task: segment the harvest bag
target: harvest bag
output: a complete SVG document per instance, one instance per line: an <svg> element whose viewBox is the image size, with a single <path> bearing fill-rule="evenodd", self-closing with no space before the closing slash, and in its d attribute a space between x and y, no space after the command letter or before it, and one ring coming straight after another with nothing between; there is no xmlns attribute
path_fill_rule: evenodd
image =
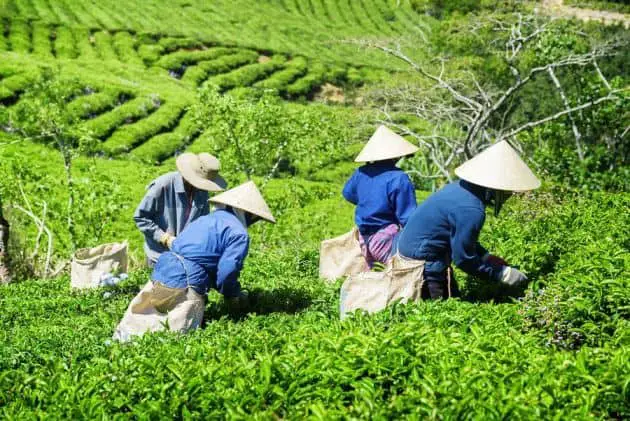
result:
<svg viewBox="0 0 630 421"><path fill-rule="evenodd" d="M81 289L98 287L102 275L108 273L127 272L128 260L127 254L128 246L126 241L122 243L113 243L101 245L97 247L80 249L74 255L71 265L71 287Z"/></svg>
<svg viewBox="0 0 630 421"><path fill-rule="evenodd" d="M359 241L359 232L357 227L354 227L352 231L332 239L322 241L320 248L320 255L319 274L321 278L332 281L341 277L357 274L369 270L366 262L361 252Z"/></svg>
<svg viewBox="0 0 630 421"><path fill-rule="evenodd" d="M401 303L420 301L424 279L424 269L425 261L405 258L396 253L384 272L366 272L351 276L345 281L341 288L340 313L342 320L348 314L360 309L370 313L378 312L399 299Z"/></svg>
<svg viewBox="0 0 630 421"><path fill-rule="evenodd" d="M126 312L113 335L113 339L123 342L127 342L135 336L141 336L147 332L165 331L168 327L171 332L185 333L200 326L203 319L205 304L204 297L196 292L191 288L173 288L167 287L158 282L149 281L131 302Z"/></svg>

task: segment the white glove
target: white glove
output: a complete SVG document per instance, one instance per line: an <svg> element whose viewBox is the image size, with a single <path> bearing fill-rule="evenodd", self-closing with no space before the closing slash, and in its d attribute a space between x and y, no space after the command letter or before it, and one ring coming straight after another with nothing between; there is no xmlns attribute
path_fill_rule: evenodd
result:
<svg viewBox="0 0 630 421"><path fill-rule="evenodd" d="M527 276L514 267L504 266L504 267L501 273L501 282L507 285L514 286L518 285L527 281Z"/></svg>
<svg viewBox="0 0 630 421"><path fill-rule="evenodd" d="M168 233L164 233L161 238L159 242L170 250L174 241L176 237Z"/></svg>

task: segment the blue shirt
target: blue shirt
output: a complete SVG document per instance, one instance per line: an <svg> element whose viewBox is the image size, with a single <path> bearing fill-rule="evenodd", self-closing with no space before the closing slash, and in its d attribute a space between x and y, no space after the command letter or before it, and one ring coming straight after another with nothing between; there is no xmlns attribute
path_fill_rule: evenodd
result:
<svg viewBox="0 0 630 421"><path fill-rule="evenodd" d="M393 224L405 225L416 206L416 199L414 186L405 172L388 161L384 161L365 165L357 169L345 185L343 191L344 198L356 206L355 215L355 222L362 235L370 235L388 225Z"/></svg>
<svg viewBox="0 0 630 421"><path fill-rule="evenodd" d="M217 210L210 214L199 218L190 224L174 241L171 252L165 252L159 258L153 270L152 279L172 288L184 288L188 285L201 294L206 294L209 288L215 288L226 297L237 297L241 290L238 278L249 249L249 237L246 229L233 213L227 210Z"/></svg>
<svg viewBox="0 0 630 421"><path fill-rule="evenodd" d="M488 252L478 243L478 238L485 221L485 205L483 200L485 189L462 180L449 184L426 199L412 214L407 224L398 237L397 249L403 256L426 261L425 276L427 280L445 280L446 270L451 261L458 267L467 273L488 280L499 280L502 267L484 263L481 258Z"/></svg>
<svg viewBox="0 0 630 421"><path fill-rule="evenodd" d="M145 238L144 250L147 256L151 261L155 262L160 254L169 250L158 242L166 232L177 237L191 221L209 213L208 192L196 189L190 202L184 186L184 181L179 172L171 172L156 179L147 187L148 191L136 210L134 216L135 223Z"/></svg>

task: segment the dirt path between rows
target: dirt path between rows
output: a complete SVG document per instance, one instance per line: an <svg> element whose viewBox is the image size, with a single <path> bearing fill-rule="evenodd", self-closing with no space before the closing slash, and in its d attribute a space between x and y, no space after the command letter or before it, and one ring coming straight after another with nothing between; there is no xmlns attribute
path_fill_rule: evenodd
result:
<svg viewBox="0 0 630 421"><path fill-rule="evenodd" d="M574 7L564 5L563 0L544 0L542 3L542 8L545 13L560 17L574 17L585 21L596 20L608 25L622 23L626 28L630 28L630 15L621 13L589 9L585 9Z"/></svg>

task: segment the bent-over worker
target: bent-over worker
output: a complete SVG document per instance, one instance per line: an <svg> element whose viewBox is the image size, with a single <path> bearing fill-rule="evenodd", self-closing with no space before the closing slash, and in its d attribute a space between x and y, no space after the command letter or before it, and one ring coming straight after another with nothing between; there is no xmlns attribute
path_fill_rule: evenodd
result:
<svg viewBox="0 0 630 421"><path fill-rule="evenodd" d="M503 259L492 255L477 241L485 221L485 207L492 206L496 217L504 203L513 193L539 188L540 182L509 144L502 140L466 162L454 171L461 179L447 185L427 198L412 214L407 224L397 239L397 252L402 259L411 259L424 264L422 298L445 298L458 295L457 285L452 278L451 262L467 273L485 280L500 282L510 285L517 285L526 281L527 277L517 269L508 265Z"/></svg>
<svg viewBox="0 0 630 421"><path fill-rule="evenodd" d="M224 190L227 184L223 178L219 175L220 163L217 158L207 153L201 153L197 155L192 153L183 153L175 160L178 171L168 173L158 178L148 185L147 192L134 214L134 219L138 228L145 236L144 248L148 266L153 267L160 254L170 249L174 240L184 229L188 224L209 212L208 197L208 192L218 192Z"/></svg>
<svg viewBox="0 0 630 421"><path fill-rule="evenodd" d="M390 257L394 237L407 222L409 217L416 206L416 199L414 186L406 173L396 165L398 159L415 153L418 148L384 126L380 126L373 135L354 161L367 163L358 168L344 186L343 193L344 198L356 206L355 215L355 222L358 228L361 251L370 269L375 262L385 263Z"/></svg>
<svg viewBox="0 0 630 421"><path fill-rule="evenodd" d="M248 254L250 238L246 229L254 223L262 219L274 223L275 219L254 183L251 181L209 199L217 205L215 211L194 221L174 240L171 250L160 255L153 270L151 280L134 299L113 337L124 341L135 335L140 335L147 331L162 330L166 320L170 330L182 333L198 327L202 322L206 295L209 289L216 289L232 305L246 305L248 300L247 294L241 288L239 277L245 259Z"/></svg>
<svg viewBox="0 0 630 421"><path fill-rule="evenodd" d="M9 224L7 220L3 217L2 206L2 202L0 199L0 284L9 283L11 279L10 273L8 265L8 254Z"/></svg>

